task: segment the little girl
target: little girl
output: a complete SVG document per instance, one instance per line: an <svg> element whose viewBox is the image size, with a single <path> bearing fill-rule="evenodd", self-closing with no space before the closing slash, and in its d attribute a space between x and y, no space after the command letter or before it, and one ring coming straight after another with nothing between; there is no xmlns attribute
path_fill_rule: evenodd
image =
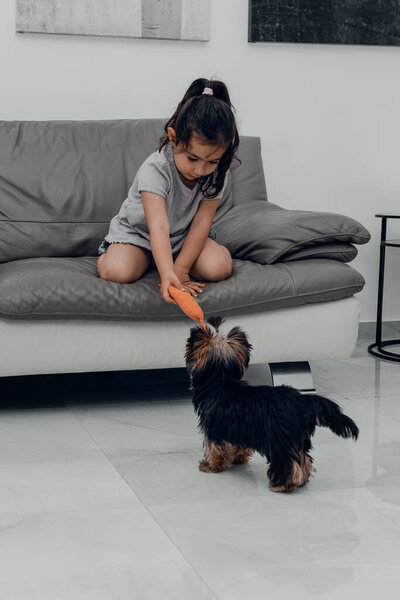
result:
<svg viewBox="0 0 400 600"><path fill-rule="evenodd" d="M228 278L232 272L232 259L228 249L217 243L211 227L216 208L224 190L229 173L228 169L238 147L239 138L228 91L224 83L200 78L191 84L175 112L165 126L159 149L146 159L140 168L118 214L111 221L108 234L99 249L98 270L100 278L113 282L126 283L137 281L153 263L157 267L161 281L160 290L165 301L175 303L168 291L169 284L185 290L195 297L205 285L200 280L217 281Z"/></svg>

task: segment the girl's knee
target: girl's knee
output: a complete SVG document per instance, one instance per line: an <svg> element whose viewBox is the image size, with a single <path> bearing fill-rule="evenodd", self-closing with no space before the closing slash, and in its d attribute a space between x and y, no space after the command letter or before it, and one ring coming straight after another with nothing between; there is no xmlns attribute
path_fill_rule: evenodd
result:
<svg viewBox="0 0 400 600"><path fill-rule="evenodd" d="M131 283L141 278L150 265L150 259L144 250L134 245L115 243L108 248L106 253L99 257L97 264L99 277L104 280L119 283Z"/></svg>
<svg viewBox="0 0 400 600"><path fill-rule="evenodd" d="M221 280L229 278L232 275L233 265L231 256L228 251L228 256L225 256L223 260L222 259L219 265L220 278Z"/></svg>
<svg viewBox="0 0 400 600"><path fill-rule="evenodd" d="M215 265L213 270L214 272L213 274L215 278L214 281L218 281L228 279L232 274L233 266L231 256L230 258L230 254L228 258L227 256L224 260L219 261L219 263Z"/></svg>
<svg viewBox="0 0 400 600"><path fill-rule="evenodd" d="M199 279L205 279L209 281L220 281L229 278L232 274L233 265L231 256L229 252L225 247L221 247L218 255L211 258L204 264L203 269L197 269L201 271Z"/></svg>
<svg viewBox="0 0 400 600"><path fill-rule="evenodd" d="M110 263L105 260L101 261L99 260L103 257L100 257L97 264L99 277L103 280L118 283L131 283L135 281L140 278L142 274L137 274L132 272L132 268L128 269L122 265L117 263Z"/></svg>
<svg viewBox="0 0 400 600"><path fill-rule="evenodd" d="M226 247L222 246L221 247L221 252L222 250L225 257L225 262L226 266L229 271L229 275L233 274L232 273L233 267L233 262L232 257L229 251Z"/></svg>

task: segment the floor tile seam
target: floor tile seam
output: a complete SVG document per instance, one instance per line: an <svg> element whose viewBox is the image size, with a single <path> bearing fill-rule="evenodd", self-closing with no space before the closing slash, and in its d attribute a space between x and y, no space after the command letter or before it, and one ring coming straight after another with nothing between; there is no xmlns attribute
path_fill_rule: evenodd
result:
<svg viewBox="0 0 400 600"><path fill-rule="evenodd" d="M367 400L386 399L394 396L397 393L392 391L393 392L381 392L377 393L377 394L372 392L364 394L355 397L355 400L359 401L363 400ZM339 394L336 392L330 392L340 396L345 399L349 398L343 394ZM355 392L351 392L349 393L353 393Z"/></svg>
<svg viewBox="0 0 400 600"><path fill-rule="evenodd" d="M286 541L282 541L263 539L261 546L263 548L268 547L272 548L279 547L298 547L300 548L313 546L318 543L320 539L326 540L326 535L324 535L308 541L303 541L299 542L295 540ZM211 544L206 537L202 536L200 532L194 533L177 533L175 537L179 538L192 540L195 539L199 541L207 541ZM242 544L246 547L253 542L245 541L243 542L239 540L228 540L230 539L222 540L218 539L217 542L219 545L230 546L234 545L236 548ZM360 543L364 543L367 545L375 545L376 541L376 536L375 538L372 533L371 535L360 541ZM320 507L317 506L317 509L320 514L321 518L325 518L330 515ZM391 544L400 541L400 537L392 537L388 540ZM384 544L386 540L382 539L380 543ZM344 542L347 543L354 543L352 542Z"/></svg>
<svg viewBox="0 0 400 600"><path fill-rule="evenodd" d="M102 415L94 415L91 417L100 421L105 422L110 422L119 425L127 427L134 427L137 429L141 429L152 432L164 433L175 436L180 437L187 437L193 434L184 434L177 432L166 431L165 429L156 428L153 426L147 426L143 424L137 425L133 423L127 422L119 418L113 417L109 417ZM79 414L79 408L77 411L75 406L70 406L70 410L82 425L85 416Z"/></svg>
<svg viewBox="0 0 400 600"><path fill-rule="evenodd" d="M384 408L383 410L380 408L376 409L375 407L370 407L362 402L362 401L357 400L353 400L358 404L364 408L368 409L372 412L377 413L381 416L383 416L387 418L389 418L397 422L399 422L400 420L400 416L396 416L388 413ZM386 398L384 397L386 396L381 396L381 400L382 399Z"/></svg>
<svg viewBox="0 0 400 600"><path fill-rule="evenodd" d="M339 377L339 370L341 371L346 367L347 370L351 370L352 373L364 371L369 365L374 367L374 362L369 360L371 357L367 354L359 354L346 358L332 358L317 360L310 360L311 370L315 371L317 376L320 372L324 375L332 375L332 377ZM368 359L368 365L367 363L366 359Z"/></svg>
<svg viewBox="0 0 400 600"><path fill-rule="evenodd" d="M165 448L158 450L153 447L148 449L146 448L142 448L132 449L128 450L123 459L124 462L120 462L121 459L115 456L115 462L113 462L114 466L122 468L126 466L125 457L129 458L133 458L135 454L140 453L145 454L147 458L157 457L161 455L164 457L168 456L179 455L185 455L191 453L196 453L196 457L201 454L202 449L199 445L195 444L191 446L187 445L183 448L179 449L167 449ZM110 460L114 460L114 454L108 454ZM192 440L195 442L196 440Z"/></svg>
<svg viewBox="0 0 400 600"><path fill-rule="evenodd" d="M353 403L358 405L367 410L371 413L375 414L377 413L380 415L390 419L396 422L396 423L400 421L400 417L398 417L391 415L386 412L381 410L380 408L376 409L375 407L371 407L365 404L361 401L359 399L355 399L347 397L342 398L348 400ZM382 399L385 396L381 396Z"/></svg>
<svg viewBox="0 0 400 600"><path fill-rule="evenodd" d="M192 570L207 589L213 598L219 600L208 584L197 571L191 562L168 534L149 509L144 503L141 498L134 490L122 473L119 472L111 462L108 457L103 451L97 442L97 441L91 434L73 411L71 411L74 416L96 445L118 475L125 483L127 485L133 496L139 502L141 506L149 515L153 521L177 550L179 554L185 562Z"/></svg>
<svg viewBox="0 0 400 600"><path fill-rule="evenodd" d="M159 529L166 537L175 548L184 561L197 577L203 584L211 595L214 600L218 600L218 598L208 584L200 574L194 566L191 561L168 533L155 516L151 511L149 507L144 502L140 496L136 494L130 484L120 472L120 476L125 482L132 491L140 503L142 508L146 511L154 523Z"/></svg>
<svg viewBox="0 0 400 600"><path fill-rule="evenodd" d="M180 500L179 502L152 502L148 503L148 507L150 508L181 506L186 506L190 504L205 504L215 502L228 502L232 500L232 496L227 495L226 497L218 497L199 499ZM258 498L268 498L270 493L274 493L267 490L264 494L263 492L257 494L235 495L234 499L237 500L249 501Z"/></svg>
<svg viewBox="0 0 400 600"><path fill-rule="evenodd" d="M80 426L86 433L100 452L117 476L123 481L134 498L138 500L142 504L140 499L126 480L123 476L114 465L111 461L109 457L104 451L101 447L96 439L86 427L82 420L71 409L71 413Z"/></svg>
<svg viewBox="0 0 400 600"><path fill-rule="evenodd" d="M368 483L369 484L342 487L328 488L322 488L315 490L310 489L306 490L311 494L326 493L331 493L344 491L361 490L363 489L367 491L371 488L378 489L385 488L391 488L400 489L400 483L392 483L376 484L372 484Z"/></svg>
<svg viewBox="0 0 400 600"><path fill-rule="evenodd" d="M141 449L130 450L126 455L126 460L122 463L120 456L114 459L114 455L108 454L100 448L101 456L97 453L96 456L79 456L56 459L44 458L46 459L6 462L0 462L0 472L18 468L30 468L36 465L42 465L58 467L62 467L68 465L78 464L78 465L95 463L101 461L102 465L105 458L109 464L110 463L114 470L126 467L130 461L138 453L146 453L146 457L154 457L162 454L163 456L174 455L183 455L189 452L193 453L198 452L198 445L191 447L186 447L182 450L176 450L165 452L154 452Z"/></svg>
<svg viewBox="0 0 400 600"><path fill-rule="evenodd" d="M280 496L287 497L285 498L299 496L300 494L305 495L309 493L309 491L306 486L306 489L298 490L290 494L273 492L267 489L263 492L257 494L240 496L235 495L235 497L229 496L223 498L217 497L197 499L175 502L166 502L149 504L149 508L155 509L159 507L173 507L186 506L190 504L198 505L216 503L224 503L239 500L248 501L258 499ZM280 509L275 505L273 506L267 506L266 509L270 510L279 511Z"/></svg>
<svg viewBox="0 0 400 600"><path fill-rule="evenodd" d="M211 597L215 600L220 600L216 594L209 584L200 573L191 560L164 528L150 510L146 507L145 507L148 511L149 514L156 524L164 534L170 542L176 549L179 554L185 562L197 577L203 584L209 593Z"/></svg>
<svg viewBox="0 0 400 600"><path fill-rule="evenodd" d="M166 450L164 447L159 450L154 450L154 447L150 448L143 447L141 448L134 448L126 449L121 458L121 452L115 453L111 450L110 453L106 455L115 468L122 469L129 467L129 463L140 455L147 460L157 457L172 457L175 455L193 454L198 452L198 445L188 446L187 444L183 450Z"/></svg>
<svg viewBox="0 0 400 600"><path fill-rule="evenodd" d="M363 485L358 485L339 487L334 487L330 488L326 487L313 490L310 487L307 491L311 494L326 493L332 493L344 491L359 490L363 489L367 490L371 487L376 488L399 487L395 484L381 484L383 485L375 484L377 485L371 484L361 484Z"/></svg>
<svg viewBox="0 0 400 600"><path fill-rule="evenodd" d="M340 395L336 392L335 391L336 396L340 397L336 397L334 401L339 403L341 400L345 401L349 401L369 410L369 411L374 412L375 412L375 408L373 407L369 407L368 405L364 404L363 400L359 398L355 398L354 396L350 396L351 393L346 395L345 393ZM364 396L367 398L374 399L377 397L366 396ZM378 398L382 398L385 396L381 396Z"/></svg>
<svg viewBox="0 0 400 600"><path fill-rule="evenodd" d="M288 541L280 541L274 540L269 542L263 538L261 548L305 548L303 547L311 548L321 544L321 538L317 538L314 540L299 542L294 540ZM378 545L387 545L399 544L400 538L383 539L379 541L372 537L357 541L357 547L361 545L376 547ZM230 541L218 540L218 544L227 546L231 545L239 546L241 543L247 547L253 542ZM341 541L337 543L345 546L348 545L353 547L354 543L351 539L348 541ZM282 558L282 562L278 566L287 567L288 565L287 558ZM328 562L332 559L328 557L322 560ZM326 538L322 538L322 543L327 542ZM321 596L312 596L312 598L321 598ZM292 559L295 561L298 567L297 558ZM189 538L193 539L195 537L191 534ZM189 537L183 534L179 537ZM204 539L197 536L196 539ZM381 568L385 568L385 565L381 565ZM392 564L387 568L393 568Z"/></svg>
<svg viewBox="0 0 400 600"><path fill-rule="evenodd" d="M119 511L140 511L145 510L149 515L152 520L172 544L188 566L205 586L215 600L218 600L218 597L194 566L179 545L165 530L160 524L156 517L143 505L141 506L128 506L88 509L81 509L66 511L52 511L40 513L27 513L4 515L0 515L0 524L8 521L12 519L21 522L28 520L45 519L49 517L72 516L82 514L103 513ZM288 541L278 541L274 540L270 542L263 540L263 546L274 547L300 547L315 545L315 541L304 542ZM400 541L400 536L397 535L388 539L382 539L378 540L372 535L366 539L360 540L360 544L376 546L377 543L382 544L398 544ZM326 512L321 509L321 507L317 507L322 516L326 516ZM193 535L183 536L193 538ZM235 542L235 545L240 544L240 542Z"/></svg>
<svg viewBox="0 0 400 600"><path fill-rule="evenodd" d="M15 513L4 515L0 513L0 523L9 519L37 519L55 516L71 516L79 514L98 513L103 513L119 511L140 511L144 508L141 504L140 507L136 502L132 505L120 505L91 508L80 508L67 510L34 512L20 513Z"/></svg>

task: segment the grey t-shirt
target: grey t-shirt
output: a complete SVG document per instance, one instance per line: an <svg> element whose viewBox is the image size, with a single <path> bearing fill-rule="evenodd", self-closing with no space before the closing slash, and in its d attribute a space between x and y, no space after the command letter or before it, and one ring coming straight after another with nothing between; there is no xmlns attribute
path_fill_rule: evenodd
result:
<svg viewBox="0 0 400 600"><path fill-rule="evenodd" d="M181 180L175 165L172 146L168 144L160 152L156 151L148 157L137 172L127 198L123 203L118 214L111 220L109 231L105 239L108 243L119 242L130 243L151 250L150 237L144 212L141 194L142 190L161 195L166 200L166 208L170 226L170 238L172 253L177 252L181 248L200 203L204 198L201 192L201 184L205 180L201 177L191 191ZM223 188L215 199L221 199L230 173L228 169Z"/></svg>

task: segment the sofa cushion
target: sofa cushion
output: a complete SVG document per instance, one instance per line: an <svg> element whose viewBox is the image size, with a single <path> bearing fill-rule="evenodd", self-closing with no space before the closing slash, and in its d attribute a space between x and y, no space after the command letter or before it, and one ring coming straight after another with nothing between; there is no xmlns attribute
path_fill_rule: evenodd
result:
<svg viewBox="0 0 400 600"><path fill-rule="evenodd" d="M285 255L309 246L340 242L363 244L369 241L370 235L366 228L353 218L334 213L311 211L287 210L269 202L256 201L235 206L220 219L216 219L215 226L219 243L226 246L234 257L249 260L263 264L272 264L282 259Z"/></svg>
<svg viewBox="0 0 400 600"><path fill-rule="evenodd" d="M157 149L166 119L143 119L137 120L93 121L0 121L0 262L36 257L95 256L97 249L107 232L111 218L117 214L138 169L145 159ZM231 179L218 210L219 216L223 216L236 202L252 200L266 200L266 195L259 138L243 136L241 140L239 154L243 164L233 162Z"/></svg>
<svg viewBox="0 0 400 600"><path fill-rule="evenodd" d="M139 280L130 284L118 284L101 280L97 275L95 257L77 258L35 258L0 264L0 315L9 318L90 318L150 320L188 319L177 306L166 303L160 296L158 271L151 269ZM360 291L365 283L362 276L350 266L337 261L326 259L310 259L264 266L250 261L234 260L234 274L226 280L215 283L207 283L203 293L198 299L207 317L213 315L246 314L260 311L344 298Z"/></svg>

